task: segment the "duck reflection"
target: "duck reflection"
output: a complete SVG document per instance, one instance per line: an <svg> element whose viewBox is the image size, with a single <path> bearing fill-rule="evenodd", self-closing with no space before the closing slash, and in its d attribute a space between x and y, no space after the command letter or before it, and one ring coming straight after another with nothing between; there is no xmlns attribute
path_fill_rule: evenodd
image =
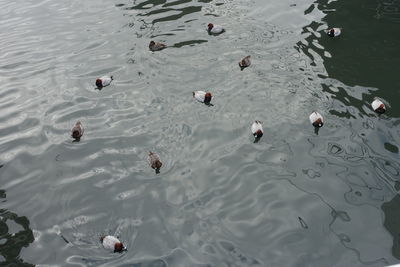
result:
<svg viewBox="0 0 400 267"><path fill-rule="evenodd" d="M36 266L25 262L20 258L20 253L23 247L28 247L34 240L33 232L29 227L29 220L24 216L19 216L16 214L5 209L0 209L0 257L3 256L3 262L0 262L0 266ZM24 229L16 233L9 233L9 229L6 221L11 221L21 226ZM0 190L0 198L4 202L6 197L6 193L4 190Z"/></svg>

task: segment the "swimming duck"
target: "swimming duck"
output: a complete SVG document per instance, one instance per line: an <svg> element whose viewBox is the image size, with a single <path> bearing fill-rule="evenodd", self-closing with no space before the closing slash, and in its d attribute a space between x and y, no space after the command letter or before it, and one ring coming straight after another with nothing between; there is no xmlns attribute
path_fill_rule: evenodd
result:
<svg viewBox="0 0 400 267"><path fill-rule="evenodd" d="M255 138L257 138L257 139L262 137L263 135L263 130L261 122L256 120L255 123L254 121L251 127L251 131Z"/></svg>
<svg viewBox="0 0 400 267"><path fill-rule="evenodd" d="M314 112L313 111L309 117L311 123L314 127L318 127L318 128L323 126L323 124L324 124L322 115L315 111Z"/></svg>
<svg viewBox="0 0 400 267"><path fill-rule="evenodd" d="M83 135L84 131L84 129L81 122L79 121L78 120L71 130L71 135L74 139L78 141Z"/></svg>
<svg viewBox="0 0 400 267"><path fill-rule="evenodd" d="M220 34L224 32L225 30L222 26L216 25L214 25L211 23L208 24L208 29L207 29L210 34Z"/></svg>
<svg viewBox="0 0 400 267"><path fill-rule="evenodd" d="M159 173L159 171L162 165L162 162L160 160L158 155L150 151L148 155L148 160L150 167L156 170L156 173Z"/></svg>
<svg viewBox="0 0 400 267"><path fill-rule="evenodd" d="M381 114L385 112L386 110L386 108L384 104L381 100L377 99L376 99L371 103L373 104L371 104L374 111Z"/></svg>
<svg viewBox="0 0 400 267"><path fill-rule="evenodd" d="M208 105L210 104L212 97L211 93L210 92L200 91L194 91L193 93L193 97L200 102L204 103Z"/></svg>
<svg viewBox="0 0 400 267"><path fill-rule="evenodd" d="M247 56L243 58L239 63L239 65L241 69L242 70L247 67L251 65L250 56Z"/></svg>
<svg viewBox="0 0 400 267"><path fill-rule="evenodd" d="M152 51L159 51L167 47L166 46L166 45L162 43L158 42L157 43L153 41L152 40L149 44L149 49Z"/></svg>
<svg viewBox="0 0 400 267"><path fill-rule="evenodd" d="M326 34L331 37L336 37L340 35L341 33L341 28L333 28L326 30Z"/></svg>
<svg viewBox="0 0 400 267"><path fill-rule="evenodd" d="M97 78L96 81L96 85L98 89L102 89L102 88L107 86L110 85L112 80L113 80L113 76L102 76L104 77Z"/></svg>
<svg viewBox="0 0 400 267"><path fill-rule="evenodd" d="M126 251L127 249L118 238L115 237L110 235L106 235L101 237L100 240L104 248L110 251L115 252L119 252Z"/></svg>

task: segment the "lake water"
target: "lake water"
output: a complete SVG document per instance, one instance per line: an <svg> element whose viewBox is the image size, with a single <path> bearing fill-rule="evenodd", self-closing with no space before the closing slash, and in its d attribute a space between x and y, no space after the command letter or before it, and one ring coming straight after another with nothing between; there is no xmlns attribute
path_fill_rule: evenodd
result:
<svg viewBox="0 0 400 267"><path fill-rule="evenodd" d="M0 20L0 265L5 266L225 266L382 266L400 262L400 110L398 103L400 96L400 0L313 1L309 0L234 1L230 0L164 0L98 1L16 0L1 1ZM99 241L100 234L112 234L120 237L129 250L123 254L105 252ZM205 106L192 98L193 90L210 90L213 94L212 106ZM316 134L307 117L315 109L324 115L325 125ZM147 164L147 152L157 152L164 164L157 175ZM85 134L80 142L71 142L70 129L78 119L84 124ZM255 143L249 128L254 120L262 120L265 133L259 143ZM380 116L372 111L370 104L374 97L380 97L387 105L387 112ZM96 91L94 81L98 76L114 74L112 85ZM209 22L225 26L226 32L218 36L209 36L205 29ZM168 49L153 53L147 49L151 39L169 44ZM325 36L324 30L333 26L342 28L342 35L336 39ZM237 62L246 55L252 55L252 65L241 72Z"/></svg>

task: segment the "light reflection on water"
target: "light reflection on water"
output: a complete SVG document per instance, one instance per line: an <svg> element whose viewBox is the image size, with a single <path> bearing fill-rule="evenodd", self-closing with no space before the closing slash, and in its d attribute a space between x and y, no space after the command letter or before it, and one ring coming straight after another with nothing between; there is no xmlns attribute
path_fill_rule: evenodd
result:
<svg viewBox="0 0 400 267"><path fill-rule="evenodd" d="M6 3L1 11L0 42L1 51L0 76L3 86L0 90L0 152L2 187L9 193L2 207L29 219L35 241L19 253L24 262L50 265L119 266L380 266L396 262L399 257L395 223L399 173L398 130L398 109L395 102L399 80L394 74L398 61L393 50L399 42L393 33L398 28L394 3L380 2L374 12L375 2L369 1L363 5L344 1L300 1L295 3L283 1L238 3L233 1L181 1L152 0L112 3L107 1ZM103 233L118 235L129 249L125 254L108 254L101 247L98 240ZM208 89L213 92L213 107L208 107L193 101L191 91ZM314 109L322 112L327 122L317 135L309 124L308 115ZM85 135L79 143L71 143L68 130L78 118L85 125ZM164 163L158 176L147 166L146 157L149 150L157 152ZM375 95L381 97L389 106L387 114L378 117L368 105ZM263 121L265 133L260 142L254 144L249 128L254 119ZM115 79L112 85L100 91L94 89L95 77L112 73ZM224 25L228 30L220 36L209 36L205 29L209 22ZM330 40L321 30L336 25L344 28L343 37ZM157 53L148 52L149 40L166 42L170 47ZM236 63L245 55L252 55L252 65L243 72ZM371 32L384 39L383 43L368 37ZM370 22L370 29L357 24Z"/></svg>

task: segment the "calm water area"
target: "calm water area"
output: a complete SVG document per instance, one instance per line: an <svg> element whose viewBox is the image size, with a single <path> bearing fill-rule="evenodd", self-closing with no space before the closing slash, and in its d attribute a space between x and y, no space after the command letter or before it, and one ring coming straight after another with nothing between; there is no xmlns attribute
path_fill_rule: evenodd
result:
<svg viewBox="0 0 400 267"><path fill-rule="evenodd" d="M171 267L316 266L384 266L400 262L400 35L400 0L147 0L67 0L0 1L0 266L98 266ZM98 239L103 234L117 235L129 250L123 253L110 253L103 249ZM213 93L212 107L196 102L191 95L193 90L209 90ZM147 164L147 151L156 151L164 164L157 175ZM316 133L307 118L314 109L324 115L325 125ZM85 126L85 133L80 142L71 142L70 129L78 119ZM262 121L265 135L256 144L249 128L254 120ZM371 101L377 96L387 105L387 113L378 116L371 108ZM95 89L95 79L103 75L114 75L113 84L100 90ZM227 31L219 36L208 35L206 28L209 22L224 26ZM150 40L166 43L169 47L159 52L150 52L148 46ZM342 27L342 35L331 39L323 31L329 27ZM237 62L246 55L251 55L252 65L241 72Z"/></svg>

